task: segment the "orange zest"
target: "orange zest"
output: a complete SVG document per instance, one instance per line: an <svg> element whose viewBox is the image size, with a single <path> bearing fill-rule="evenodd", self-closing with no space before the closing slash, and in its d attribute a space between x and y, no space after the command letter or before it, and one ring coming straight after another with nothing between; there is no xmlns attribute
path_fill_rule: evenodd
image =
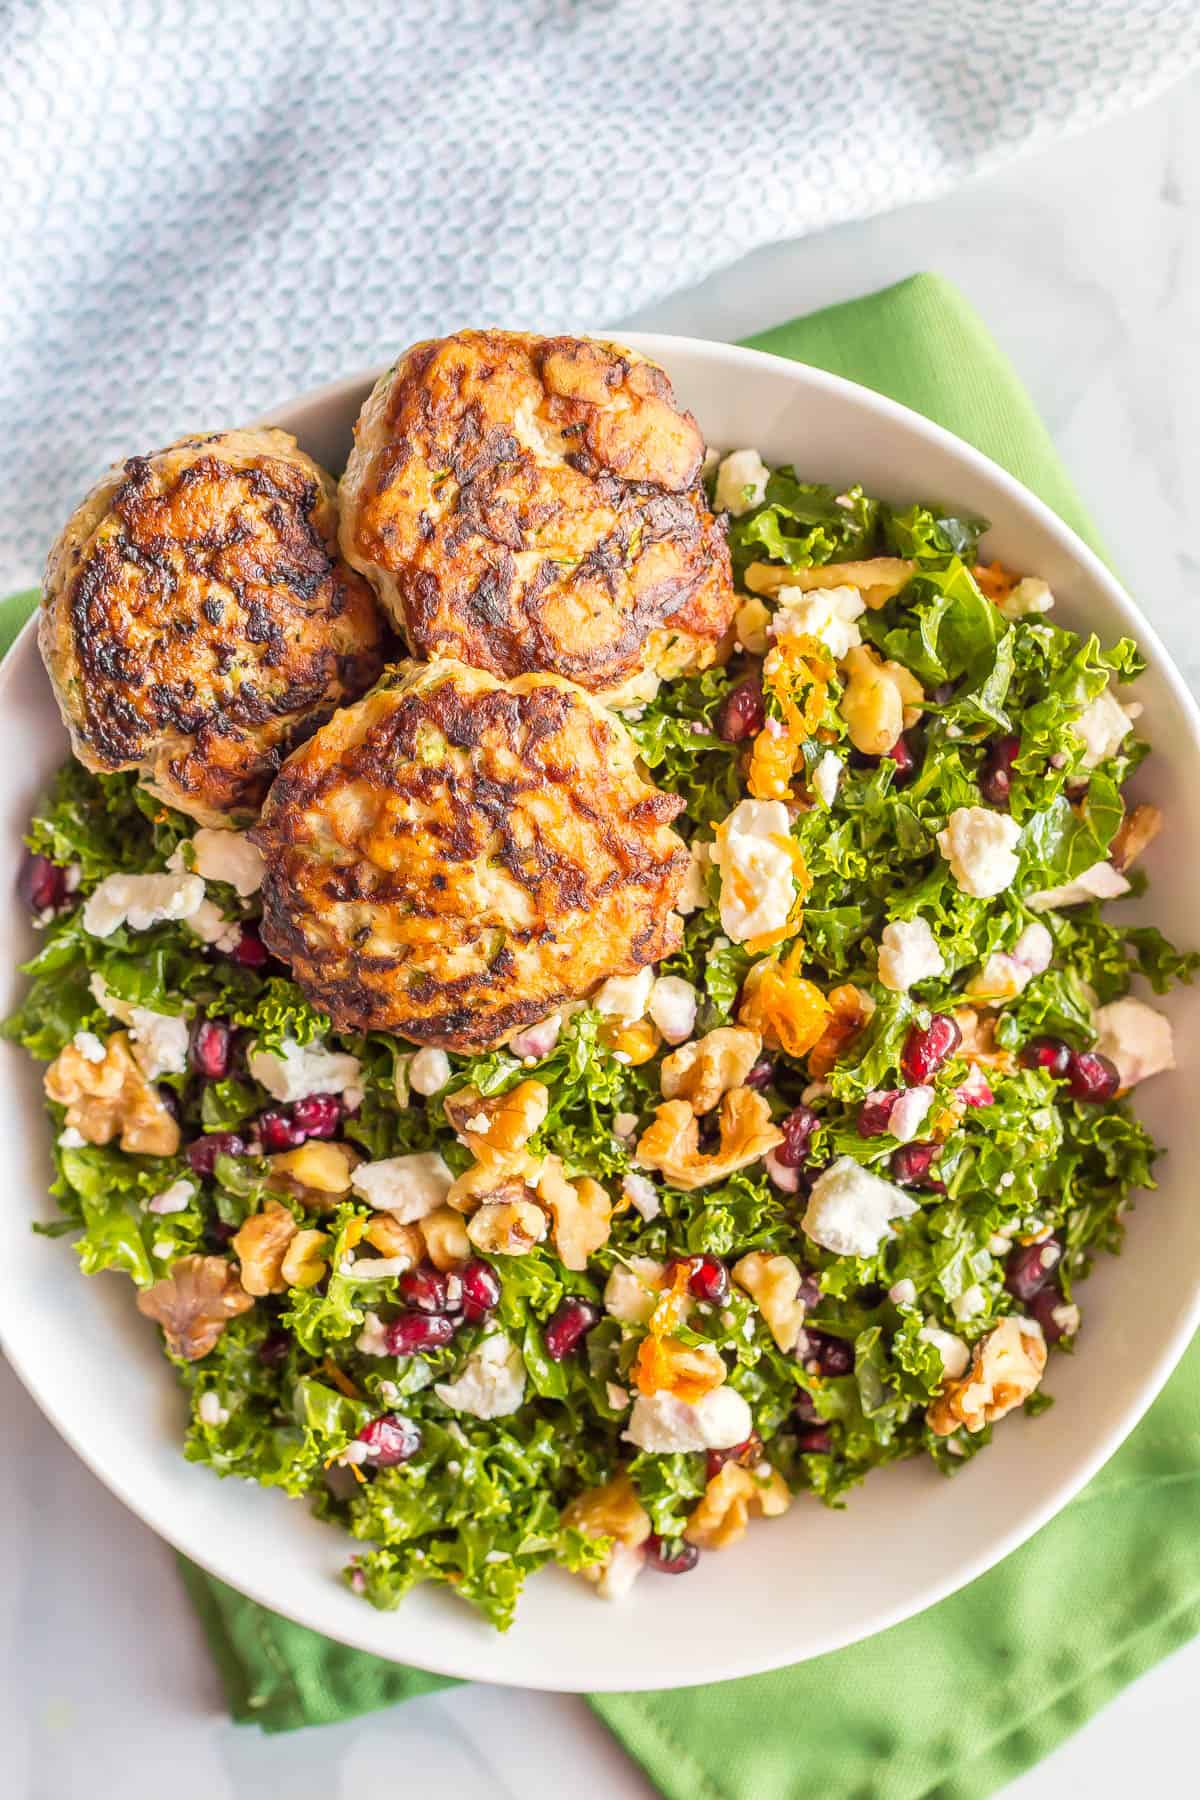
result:
<svg viewBox="0 0 1200 1800"><path fill-rule="evenodd" d="M798 942L784 959L773 958L759 965L750 973L738 1013L739 1022L758 1032L768 1046L781 1049L798 1059L816 1046L827 1031L831 1016L831 1007L817 986L798 973L804 949Z"/></svg>
<svg viewBox="0 0 1200 1800"><path fill-rule="evenodd" d="M347 1397L353 1399L362 1399L361 1391L347 1374L338 1367L330 1357L326 1357L320 1366L333 1384Z"/></svg>
<svg viewBox="0 0 1200 1800"><path fill-rule="evenodd" d="M823 644L810 634L788 634L774 645L763 663L763 689L776 702L782 718L771 718L754 740L747 777L748 790L755 799L787 799L791 794L791 786L801 759L801 746L816 733L824 714L833 665Z"/></svg>
<svg viewBox="0 0 1200 1800"><path fill-rule="evenodd" d="M987 565L976 563L973 573L976 584L987 598L998 604L1009 596L1017 582L1017 576L997 561Z"/></svg>

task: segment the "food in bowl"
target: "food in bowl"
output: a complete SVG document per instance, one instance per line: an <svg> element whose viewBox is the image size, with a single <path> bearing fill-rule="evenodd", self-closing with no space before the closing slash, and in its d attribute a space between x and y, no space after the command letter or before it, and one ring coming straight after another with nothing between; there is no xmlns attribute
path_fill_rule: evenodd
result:
<svg viewBox="0 0 1200 1800"><path fill-rule="evenodd" d="M1080 1337L1080 1283L1097 1251L1117 1248L1131 1195L1150 1184L1154 1149L1126 1094L1174 1060L1168 1021L1130 983L1162 989L1196 960L1100 907L1139 885L1138 858L1159 820L1122 793L1146 746L1135 734L1137 651L1059 630L1046 584L980 559L981 521L808 483L741 450L707 471L715 509L726 517L739 605L726 661L673 681L621 715L652 787L685 803L669 827L690 847L685 880L662 888L660 930L678 913L682 940L474 1054L381 1030L337 1031L262 938L254 834L199 829L121 775L66 768L31 828L26 890L45 933L12 1034L47 1063L61 1203L85 1267L131 1273L191 1397L188 1457L300 1494L364 1544L347 1577L375 1605L392 1606L419 1581L444 1582L504 1626L527 1574L554 1557L613 1597L644 1572L683 1574L807 1491L833 1503L878 1464L920 1454L948 1473L975 1455L1014 1409L1040 1410L1048 1352ZM435 742L429 780L451 816L461 780Z"/></svg>

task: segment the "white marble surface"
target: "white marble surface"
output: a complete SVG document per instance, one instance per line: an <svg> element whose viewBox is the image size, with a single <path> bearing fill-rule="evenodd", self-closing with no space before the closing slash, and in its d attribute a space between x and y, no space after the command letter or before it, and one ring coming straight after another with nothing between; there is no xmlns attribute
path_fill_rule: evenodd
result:
<svg viewBox="0 0 1200 1800"><path fill-rule="evenodd" d="M1195 685L1200 688L1200 638L1192 626L1200 553L1200 82L1193 81L1139 114L933 204L763 252L626 324L729 338L929 267L954 278L980 309L1024 376L1127 580ZM632 1800L651 1791L579 1701L474 1688L430 1697L361 1723L269 1739L226 1722L218 1685L164 1547L107 1495L55 1437L7 1370L0 1365L0 1793L8 1800L269 1800L376 1800L406 1790L548 1800L569 1780L575 1792ZM1053 1756L1008 1789L1009 1800L1056 1800L1064 1793L1116 1799L1157 1773L1159 1791L1184 1793L1195 1780L1168 1771L1193 1767L1195 1697L1200 1684L1200 1642L1145 1677ZM846 1800L835 1769L797 1780L797 1799Z"/></svg>

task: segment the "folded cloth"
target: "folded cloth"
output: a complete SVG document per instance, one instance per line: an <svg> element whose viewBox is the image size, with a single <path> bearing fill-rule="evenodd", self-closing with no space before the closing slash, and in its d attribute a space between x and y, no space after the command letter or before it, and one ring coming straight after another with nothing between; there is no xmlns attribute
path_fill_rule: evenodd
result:
<svg viewBox="0 0 1200 1800"><path fill-rule="evenodd" d="M403 343L466 323L536 320L552 330L622 317L762 245L927 197L1141 102L1200 63L1200 10L1193 0L794 0L741 0L738 5L558 0L262 0L243 6L151 0L7 0L0 77L0 344L0 408L10 475L0 486L0 593L24 580L51 534L110 459L261 414L283 396L391 357Z"/></svg>
<svg viewBox="0 0 1200 1800"><path fill-rule="evenodd" d="M920 1616L855 1647L764 1676L676 1691L592 1696L590 1704L671 1800L978 1800L1038 1760L1129 1682L1200 1630L1200 1536L1193 1525L1200 1496L1200 1344L1194 1344L1147 1418L1079 1498L1001 1566ZM780 327L751 341L755 346L857 379L933 417L1001 462L1087 536L1094 535L1029 399L978 318L950 285L922 275L879 294ZM275 1731L340 1720L448 1685L443 1678L348 1649L273 1614L184 1562L183 1578L204 1624L235 1718Z"/></svg>

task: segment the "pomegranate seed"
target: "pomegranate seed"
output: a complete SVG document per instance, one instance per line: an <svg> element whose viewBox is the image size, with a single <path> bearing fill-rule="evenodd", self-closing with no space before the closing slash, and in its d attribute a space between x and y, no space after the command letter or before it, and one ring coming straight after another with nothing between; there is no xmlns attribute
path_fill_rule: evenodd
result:
<svg viewBox="0 0 1200 1800"><path fill-rule="evenodd" d="M455 1333L456 1323L444 1314L429 1314L418 1312L410 1312L402 1315L390 1324L387 1333L387 1349L391 1355L406 1355L425 1350L444 1347L450 1343Z"/></svg>
<svg viewBox="0 0 1200 1800"><path fill-rule="evenodd" d="M922 1187L926 1186L944 1192L944 1184L930 1177L930 1170L938 1151L938 1145L930 1143L908 1143L899 1147L890 1157L890 1170L897 1181L908 1186Z"/></svg>
<svg viewBox="0 0 1200 1800"><path fill-rule="evenodd" d="M806 1160L810 1140L819 1122L817 1115L811 1108L799 1104L780 1123L783 1141L774 1152L777 1161L783 1166L789 1168L799 1168Z"/></svg>
<svg viewBox="0 0 1200 1800"><path fill-rule="evenodd" d="M744 1085L757 1091L761 1091L770 1085L774 1075L774 1064L771 1058L761 1056L753 1065L744 1079Z"/></svg>
<svg viewBox="0 0 1200 1800"><path fill-rule="evenodd" d="M1056 1239L1048 1238L1038 1243L1016 1246L1007 1258L1004 1284L1009 1293L1025 1305L1048 1284L1062 1255L1062 1246Z"/></svg>
<svg viewBox="0 0 1200 1800"><path fill-rule="evenodd" d="M1060 1079L1067 1075L1071 1059L1071 1049L1063 1040L1049 1036L1036 1036L1028 1041L1021 1051L1019 1059L1023 1066L1032 1069L1041 1069Z"/></svg>
<svg viewBox="0 0 1200 1800"><path fill-rule="evenodd" d="M205 1178L212 1178L216 1159L220 1155L239 1156L245 1154L246 1147L243 1139L235 1132L213 1132L195 1140L187 1146L186 1157L193 1172Z"/></svg>
<svg viewBox="0 0 1200 1800"><path fill-rule="evenodd" d="M47 858L27 851L23 858L17 881L18 895L33 913L39 914L48 909L55 909L63 903L67 894L65 872Z"/></svg>
<svg viewBox="0 0 1200 1800"><path fill-rule="evenodd" d="M668 1575L675 1575L688 1572L695 1567L699 1559L699 1549L694 1545L682 1540L678 1551L668 1555L663 1541L657 1534L652 1533L647 1539L645 1545L647 1567Z"/></svg>
<svg viewBox="0 0 1200 1800"><path fill-rule="evenodd" d="M1071 1053L1068 1068L1067 1093L1075 1100L1096 1103L1108 1101L1115 1096L1120 1086L1120 1075L1115 1065L1105 1056L1095 1051L1087 1050Z"/></svg>
<svg viewBox="0 0 1200 1800"><path fill-rule="evenodd" d="M414 1422L399 1414L394 1413L383 1415L371 1421L357 1434L356 1441L367 1446L367 1461L377 1467L392 1467L408 1461L420 1450L422 1440L420 1431Z"/></svg>
<svg viewBox="0 0 1200 1800"><path fill-rule="evenodd" d="M1055 1311L1065 1305L1064 1297L1059 1287L1055 1284L1043 1287L1033 1298L1029 1306L1029 1313L1042 1328L1043 1334L1048 1345L1053 1345L1067 1334L1063 1324L1054 1318Z"/></svg>
<svg viewBox="0 0 1200 1800"><path fill-rule="evenodd" d="M805 1361L815 1360L822 1375L829 1377L844 1376L853 1370L855 1359L854 1347L850 1342L820 1330L806 1328L808 1351Z"/></svg>
<svg viewBox="0 0 1200 1800"><path fill-rule="evenodd" d="M732 743L744 741L755 736L763 729L766 719L765 706L760 688L754 681L748 681L731 690L719 708L716 723L717 734L725 741Z"/></svg>
<svg viewBox="0 0 1200 1800"><path fill-rule="evenodd" d="M480 1259L473 1259L461 1267L457 1272L461 1287L463 1313L468 1321L476 1322L489 1316L499 1304L502 1290L500 1280L490 1265Z"/></svg>
<svg viewBox="0 0 1200 1800"><path fill-rule="evenodd" d="M599 1308L587 1301L572 1297L561 1303L543 1329L547 1353L555 1362L560 1362L574 1350L584 1336L599 1323L601 1315Z"/></svg>
<svg viewBox="0 0 1200 1800"><path fill-rule="evenodd" d="M803 1454L828 1454L832 1447L831 1433L826 1426L817 1423L799 1426L796 1433L798 1450Z"/></svg>
<svg viewBox="0 0 1200 1800"><path fill-rule="evenodd" d="M296 1129L289 1115L283 1112L272 1110L262 1114L257 1121L256 1128L265 1152L276 1153L299 1147L304 1141L304 1133Z"/></svg>
<svg viewBox="0 0 1200 1800"><path fill-rule="evenodd" d="M821 1298L821 1291L818 1278L812 1271L801 1269L800 1274L801 1279L796 1296L797 1300L807 1309L812 1309L817 1306Z"/></svg>
<svg viewBox="0 0 1200 1800"><path fill-rule="evenodd" d="M698 1258L689 1281L689 1292L698 1300L716 1305L724 1304L730 1293L730 1278L726 1265L713 1255L705 1254Z"/></svg>
<svg viewBox="0 0 1200 1800"><path fill-rule="evenodd" d="M1007 735L991 741L980 772L979 783L981 794L988 803L998 807L1008 807L1011 791L1011 770L1020 749L1019 737L1013 735Z"/></svg>
<svg viewBox="0 0 1200 1800"><path fill-rule="evenodd" d="M861 1137L868 1138L888 1133L891 1110L900 1094L900 1090L880 1090L866 1096L860 1109L856 1128Z"/></svg>
<svg viewBox="0 0 1200 1800"><path fill-rule="evenodd" d="M316 1094L296 1101L292 1106L291 1115L293 1124L305 1137L328 1138L334 1135L343 1118L343 1106L340 1097L332 1094Z"/></svg>
<svg viewBox="0 0 1200 1800"><path fill-rule="evenodd" d="M890 749L884 753L882 760L889 760L895 765L892 783L893 787L901 787L911 781L916 771L916 761L907 739L902 735Z"/></svg>
<svg viewBox="0 0 1200 1800"><path fill-rule="evenodd" d="M190 1036L188 1058L191 1068L206 1080L222 1080L228 1075L231 1061L232 1034L228 1022L222 1019L198 1019L193 1024Z"/></svg>
<svg viewBox="0 0 1200 1800"><path fill-rule="evenodd" d="M817 1411L811 1395L804 1389L799 1389L793 1407L793 1412L796 1419L803 1424L821 1424L820 1416Z"/></svg>
<svg viewBox="0 0 1200 1800"><path fill-rule="evenodd" d="M751 1466L761 1460L764 1446L758 1432L752 1432L749 1438L731 1447L707 1450L706 1455L706 1479L711 1480L729 1461L736 1461L743 1466Z"/></svg>
<svg viewBox="0 0 1200 1800"><path fill-rule="evenodd" d="M961 1041L961 1029L950 1015L934 1013L927 1028L912 1027L907 1035L901 1058L901 1069L908 1081L914 1084L924 1084L951 1056Z"/></svg>
<svg viewBox="0 0 1200 1800"><path fill-rule="evenodd" d="M404 1272L399 1276L397 1284L398 1293L406 1305L421 1313L430 1315L445 1312L447 1308L447 1286L445 1276L430 1264L421 1264Z"/></svg>
<svg viewBox="0 0 1200 1800"><path fill-rule="evenodd" d="M256 968L264 966L269 959L269 952L255 928L247 925L242 927L242 933L237 945L231 953L232 960L245 967Z"/></svg>
<svg viewBox="0 0 1200 1800"><path fill-rule="evenodd" d="M286 1361L289 1349L289 1337L283 1330L276 1330L269 1333L263 1340L257 1352L258 1360L267 1366L276 1367Z"/></svg>

